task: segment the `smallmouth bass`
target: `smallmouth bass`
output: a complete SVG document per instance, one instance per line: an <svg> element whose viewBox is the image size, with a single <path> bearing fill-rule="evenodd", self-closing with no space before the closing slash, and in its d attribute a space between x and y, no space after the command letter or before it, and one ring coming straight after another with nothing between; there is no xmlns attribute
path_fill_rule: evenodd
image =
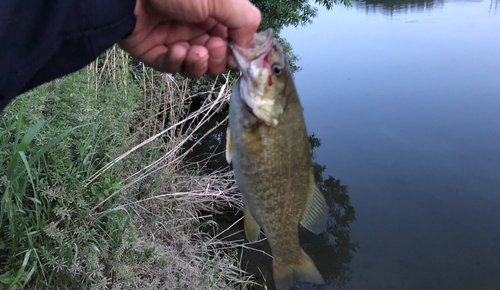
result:
<svg viewBox="0 0 500 290"><path fill-rule="evenodd" d="M286 54L274 37L272 30L268 30L255 35L252 48L246 49L231 43L232 50L236 58L242 75L233 88L230 104L229 123L227 131L226 158L233 166L236 181L243 195L245 205L244 214L244 226L248 241L257 241L261 227L264 231L272 250L273 260L273 275L276 288L280 290L290 288L297 282L310 282L318 284L325 284L323 278L308 255L300 247L298 234L299 223L317 235L325 229L328 216L328 208L323 196L317 187L314 178L309 140L300 102L286 58Z"/></svg>

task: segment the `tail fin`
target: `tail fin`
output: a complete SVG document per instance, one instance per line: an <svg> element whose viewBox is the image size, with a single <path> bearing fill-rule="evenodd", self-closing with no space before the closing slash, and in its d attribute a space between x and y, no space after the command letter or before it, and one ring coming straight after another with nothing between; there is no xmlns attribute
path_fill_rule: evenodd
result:
<svg viewBox="0 0 500 290"><path fill-rule="evenodd" d="M317 284L324 284L324 281L321 275L308 255L302 250L302 255L298 262L293 264L284 262L280 263L273 260L273 275L275 283L276 290L287 290L291 288L295 283L300 282L309 282Z"/></svg>

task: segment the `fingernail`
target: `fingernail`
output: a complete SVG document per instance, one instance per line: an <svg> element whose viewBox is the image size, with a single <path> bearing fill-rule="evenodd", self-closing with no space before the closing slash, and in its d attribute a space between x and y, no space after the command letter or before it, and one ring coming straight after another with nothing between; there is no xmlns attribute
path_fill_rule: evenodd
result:
<svg viewBox="0 0 500 290"><path fill-rule="evenodd" d="M214 62L215 63L220 63L224 60L225 56L223 54L223 56L215 58L210 57L210 59L209 57L210 61Z"/></svg>
<svg viewBox="0 0 500 290"><path fill-rule="evenodd" d="M197 63L194 65L195 70L201 70L205 71L207 67L207 65L208 65L206 61L202 61Z"/></svg>
<svg viewBox="0 0 500 290"><path fill-rule="evenodd" d="M215 63L221 63L226 58L227 52L227 48L225 47L219 46L221 47L217 47L210 49L209 56L210 60Z"/></svg>

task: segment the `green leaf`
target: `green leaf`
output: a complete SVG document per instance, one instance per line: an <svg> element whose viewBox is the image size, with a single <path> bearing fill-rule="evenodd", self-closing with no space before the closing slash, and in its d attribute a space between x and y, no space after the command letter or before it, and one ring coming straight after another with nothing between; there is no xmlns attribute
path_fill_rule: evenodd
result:
<svg viewBox="0 0 500 290"><path fill-rule="evenodd" d="M37 264L37 262L35 261L33 262L33 266L32 268L26 277L25 281L22 287L22 289L25 289L26 284L28 283L30 279L36 268Z"/></svg>
<svg viewBox="0 0 500 290"><path fill-rule="evenodd" d="M51 148L58 142L68 134L73 131L79 128L93 124L94 123L90 123L78 126L77 126L67 130L59 135L55 138L48 144L46 145L40 150L31 158L30 159L28 163L30 167L35 161L36 161L46 152ZM16 173L12 179L9 180L13 181L16 180L26 169L27 168L22 168Z"/></svg>
<svg viewBox="0 0 500 290"><path fill-rule="evenodd" d="M17 276L10 286L11 287L15 287L15 285L17 282L21 277L24 273L24 270L29 260L29 259L32 249L31 249L27 251L24 258L23 263L20 270L19 271Z"/></svg>
<svg viewBox="0 0 500 290"><path fill-rule="evenodd" d="M67 252L68 266L71 266L72 264L72 260L73 256L72 253L73 251L72 246L71 244L67 244Z"/></svg>
<svg viewBox="0 0 500 290"><path fill-rule="evenodd" d="M212 220L208 220L204 221L204 222L200 224L200 226L204 226L214 224L212 225L218 226L218 223Z"/></svg>
<svg viewBox="0 0 500 290"><path fill-rule="evenodd" d="M100 251L96 245L92 243L88 246L91 248L95 250L99 253L100 253Z"/></svg>
<svg viewBox="0 0 500 290"><path fill-rule="evenodd" d="M27 198L33 201L33 202L41 205L42 204L40 200L39 200L35 198L29 197Z"/></svg>
<svg viewBox="0 0 500 290"><path fill-rule="evenodd" d="M128 210L121 206L118 207L109 209L105 211L98 217L92 222L94 223L101 218L110 214L117 211L122 210L126 212L128 216L129 214Z"/></svg>
<svg viewBox="0 0 500 290"><path fill-rule="evenodd" d="M75 252L73 259L75 261L77 261L78 253L78 245L75 243L74 242Z"/></svg>
<svg viewBox="0 0 500 290"><path fill-rule="evenodd" d="M34 193L36 190L36 189L31 172L29 165L24 152L23 151L19 151L18 153L21 157L30 178L30 181L32 185Z"/></svg>
<svg viewBox="0 0 500 290"><path fill-rule="evenodd" d="M16 150L9 164L7 171L7 178L12 181L14 176L13 175L19 161L19 157L17 153L20 151L26 151L26 150L36 134L37 134L45 122L45 120L41 120L27 132L21 141Z"/></svg>
<svg viewBox="0 0 500 290"><path fill-rule="evenodd" d="M22 121L23 117L24 101L18 113L17 123L16 132L16 136L14 145L17 145L18 143L21 130L21 128L23 123Z"/></svg>
<svg viewBox="0 0 500 290"><path fill-rule="evenodd" d="M26 151L26 150L33 139L38 132L42 127L46 121L44 120L40 120L37 124L30 129L23 138L20 143L16 150L17 151Z"/></svg>

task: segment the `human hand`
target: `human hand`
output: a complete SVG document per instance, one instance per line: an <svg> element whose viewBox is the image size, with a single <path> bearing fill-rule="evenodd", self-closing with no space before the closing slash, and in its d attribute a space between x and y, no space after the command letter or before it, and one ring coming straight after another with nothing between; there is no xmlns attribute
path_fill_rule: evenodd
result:
<svg viewBox="0 0 500 290"><path fill-rule="evenodd" d="M247 47L253 39L255 31L260 23L261 18L260 11L247 0L138 0L134 11L137 21L136 26L131 35L119 42L120 46L147 65L161 71L172 73L179 72L190 77L198 77L208 72L215 74L222 73L227 67L236 68L236 61L228 50L228 39L235 41L239 46Z"/></svg>

